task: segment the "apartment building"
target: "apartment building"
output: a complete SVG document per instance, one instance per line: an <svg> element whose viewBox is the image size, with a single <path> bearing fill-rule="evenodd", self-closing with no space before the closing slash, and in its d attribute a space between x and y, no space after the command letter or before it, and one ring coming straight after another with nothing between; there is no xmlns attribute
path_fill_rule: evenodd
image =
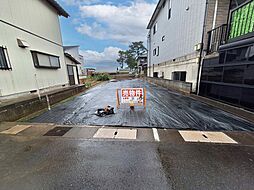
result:
<svg viewBox="0 0 254 190"><path fill-rule="evenodd" d="M6 98L12 96L21 95L35 92L39 90L44 91L62 87L68 85L68 79L67 70L65 64L63 45L59 20L59 16L68 17L68 13L54 0L1 0L0 13L0 98Z"/></svg>
<svg viewBox="0 0 254 190"><path fill-rule="evenodd" d="M147 27L149 29L148 40L148 76L193 83L192 84L192 91L195 92L197 87L197 80L199 67L201 46L203 33L205 13L206 11L206 0L160 0L153 14Z"/></svg>
<svg viewBox="0 0 254 190"><path fill-rule="evenodd" d="M149 55L148 62L148 76L153 77L159 77L175 81L192 82L192 91L202 96L214 99L250 110L254 110L254 62L253 58L254 50L254 0L160 0L152 17L147 28L149 29L148 42Z"/></svg>
<svg viewBox="0 0 254 190"><path fill-rule="evenodd" d="M224 21L220 20L220 24L208 31L205 43L206 50L204 53L204 58L202 62L199 95L214 99L220 101L252 111L254 111L254 0L230 0L226 6L230 8L224 17ZM215 2L220 3L220 0Z"/></svg>

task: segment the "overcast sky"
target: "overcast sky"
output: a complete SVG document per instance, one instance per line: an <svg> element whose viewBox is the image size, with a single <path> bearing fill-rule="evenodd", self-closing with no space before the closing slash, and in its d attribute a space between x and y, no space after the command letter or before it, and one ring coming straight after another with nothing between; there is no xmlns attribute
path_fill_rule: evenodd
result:
<svg viewBox="0 0 254 190"><path fill-rule="evenodd" d="M84 56L86 67L95 67L99 71L115 71L118 66L115 60L116 60L119 50L125 50L132 41L146 41L147 32L146 27L153 12L156 6L157 0L141 0L127 1L113 0L109 1L95 0L58 0L59 2L71 16L71 17L67 19L63 17L61 19L61 25L64 45L80 45L81 53Z"/></svg>

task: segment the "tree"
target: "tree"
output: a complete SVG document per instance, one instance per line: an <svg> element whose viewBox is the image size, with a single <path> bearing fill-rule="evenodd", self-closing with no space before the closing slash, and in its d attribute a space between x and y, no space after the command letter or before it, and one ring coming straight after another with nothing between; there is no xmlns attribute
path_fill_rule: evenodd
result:
<svg viewBox="0 0 254 190"><path fill-rule="evenodd" d="M144 46L142 41L138 41L140 42L132 42L132 43L129 47L129 51L133 56L136 60L137 60L139 56L147 52L147 50Z"/></svg>
<svg viewBox="0 0 254 190"><path fill-rule="evenodd" d="M132 42L130 46L129 44L129 49L125 51L119 51L118 56L118 57L117 61L120 65L122 69L125 62L131 70L135 69L137 66L138 57L143 54L147 52L147 50L144 46L142 41L138 41L140 42Z"/></svg>
<svg viewBox="0 0 254 190"><path fill-rule="evenodd" d="M127 51L126 54L127 56L126 63L130 69L130 70L134 70L137 65L137 61L129 51Z"/></svg>
<svg viewBox="0 0 254 190"><path fill-rule="evenodd" d="M121 51L121 49L118 53L118 57L117 61L122 69L124 64L125 62L126 64L127 55L126 57L126 52L125 51Z"/></svg>

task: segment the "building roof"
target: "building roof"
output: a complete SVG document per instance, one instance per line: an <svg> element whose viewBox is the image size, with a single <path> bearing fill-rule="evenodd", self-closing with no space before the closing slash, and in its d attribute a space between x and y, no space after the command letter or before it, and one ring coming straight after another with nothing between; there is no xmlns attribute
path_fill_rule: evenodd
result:
<svg viewBox="0 0 254 190"><path fill-rule="evenodd" d="M63 47L65 51L66 50L74 48L81 47L78 45L74 45L72 46L65 46Z"/></svg>
<svg viewBox="0 0 254 190"><path fill-rule="evenodd" d="M68 53L64 53L64 55L72 61L76 63L77 64L81 64L81 63L69 54Z"/></svg>
<svg viewBox="0 0 254 190"><path fill-rule="evenodd" d="M148 57L147 53L143 54L142 54L138 56L138 60L140 58L147 58Z"/></svg>
<svg viewBox="0 0 254 190"><path fill-rule="evenodd" d="M153 24L154 24L155 21L162 7L165 0L159 0L159 1L153 14L151 19L150 19L149 23L147 27L147 29L151 29Z"/></svg>
<svg viewBox="0 0 254 190"><path fill-rule="evenodd" d="M55 10L56 8L56 10L58 14L58 15L63 16L67 18L70 16L57 2L56 0L46 0Z"/></svg>

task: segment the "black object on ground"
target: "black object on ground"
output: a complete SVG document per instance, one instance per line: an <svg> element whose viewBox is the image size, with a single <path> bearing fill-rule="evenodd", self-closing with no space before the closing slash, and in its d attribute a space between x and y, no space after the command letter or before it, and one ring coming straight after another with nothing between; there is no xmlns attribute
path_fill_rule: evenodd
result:
<svg viewBox="0 0 254 190"><path fill-rule="evenodd" d="M62 136L67 133L71 128L72 130L72 127L56 127L46 133L46 134L43 135L45 136Z"/></svg>
<svg viewBox="0 0 254 190"><path fill-rule="evenodd" d="M104 108L102 108L97 110L95 114L98 116L102 117L108 115L114 114L114 107L108 106Z"/></svg>

